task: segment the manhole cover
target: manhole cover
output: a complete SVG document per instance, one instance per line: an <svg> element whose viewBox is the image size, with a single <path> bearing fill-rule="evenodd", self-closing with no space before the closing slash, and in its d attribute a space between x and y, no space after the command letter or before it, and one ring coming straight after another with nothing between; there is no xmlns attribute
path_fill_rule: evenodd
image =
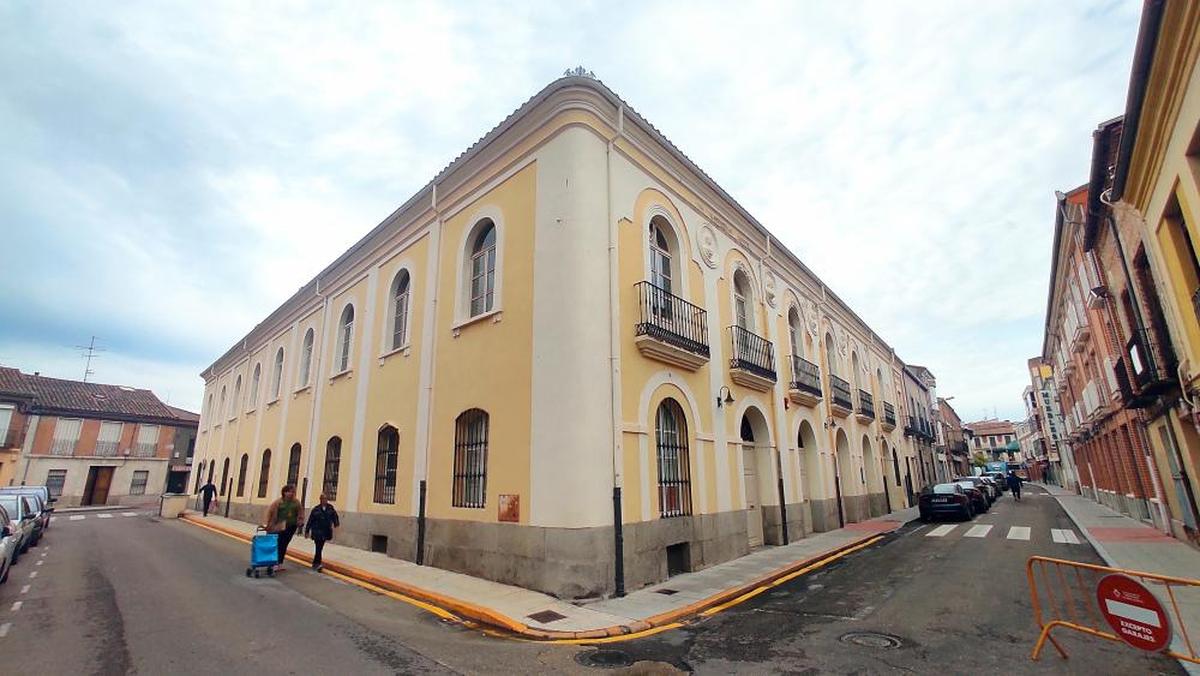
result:
<svg viewBox="0 0 1200 676"><path fill-rule="evenodd" d="M860 646L881 649L888 649L901 647L903 643L902 639L891 635L874 632L851 632L841 636L839 639L841 642Z"/></svg>
<svg viewBox="0 0 1200 676"><path fill-rule="evenodd" d="M664 588L664 589L655 590L655 593L666 595L673 595L678 593L678 590Z"/></svg>
<svg viewBox="0 0 1200 676"><path fill-rule="evenodd" d="M576 654L576 661L585 666L609 669L628 667L632 665L632 660L626 653L616 650L597 650L589 652Z"/></svg>

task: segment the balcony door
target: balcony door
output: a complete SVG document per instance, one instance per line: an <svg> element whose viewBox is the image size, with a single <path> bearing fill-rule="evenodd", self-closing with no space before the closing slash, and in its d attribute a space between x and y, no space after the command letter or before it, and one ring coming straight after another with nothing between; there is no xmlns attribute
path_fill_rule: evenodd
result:
<svg viewBox="0 0 1200 676"><path fill-rule="evenodd" d="M656 289L652 290L653 297L651 307L655 316L662 321L670 321L672 312L670 295L674 293L673 284L672 261L672 249L666 233L656 217L649 226L649 281Z"/></svg>

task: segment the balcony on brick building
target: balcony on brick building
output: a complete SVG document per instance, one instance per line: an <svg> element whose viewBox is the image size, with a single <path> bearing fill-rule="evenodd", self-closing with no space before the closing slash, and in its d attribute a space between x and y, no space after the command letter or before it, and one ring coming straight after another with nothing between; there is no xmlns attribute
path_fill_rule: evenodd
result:
<svg viewBox="0 0 1200 676"><path fill-rule="evenodd" d="M1131 376L1130 385L1135 399L1152 399L1159 394L1177 385L1176 368L1178 364L1171 345L1161 340L1149 330L1140 329L1134 331L1132 336L1126 344L1127 365Z"/></svg>

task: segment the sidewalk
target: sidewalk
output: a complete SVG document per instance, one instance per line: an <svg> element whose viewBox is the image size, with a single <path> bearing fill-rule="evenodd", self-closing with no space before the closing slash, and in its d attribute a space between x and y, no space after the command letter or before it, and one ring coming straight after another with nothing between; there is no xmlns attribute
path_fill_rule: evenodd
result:
<svg viewBox="0 0 1200 676"><path fill-rule="evenodd" d="M659 584L629 593L624 597L577 605L539 592L414 563L355 548L328 543L322 553L326 572L343 575L365 584L430 604L459 617L534 640L589 639L627 635L670 625L707 611L716 613L719 605L744 600L805 571L873 543L881 535L892 531L918 516L916 508L912 508L829 532L817 534L782 547L763 548L744 557L692 573L681 574ZM180 519L248 542L255 525L214 515L206 517L188 511ZM313 541L297 537L289 547L289 556L305 564L311 563Z"/></svg>
<svg viewBox="0 0 1200 676"><path fill-rule="evenodd" d="M1086 497L1053 485L1034 483L1053 496L1108 566L1177 577L1195 579L1200 578L1200 551L1141 522L1132 519ZM1200 588L1178 589L1176 596L1181 614L1194 647L1200 649ZM1188 651L1181 632L1175 628L1171 649L1186 655ZM1200 673L1196 666L1181 662L1190 673Z"/></svg>

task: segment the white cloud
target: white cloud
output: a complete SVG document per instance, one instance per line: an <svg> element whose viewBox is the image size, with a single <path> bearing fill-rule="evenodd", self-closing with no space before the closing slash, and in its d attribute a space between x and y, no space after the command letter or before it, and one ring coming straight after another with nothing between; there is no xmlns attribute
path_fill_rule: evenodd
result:
<svg viewBox="0 0 1200 676"><path fill-rule="evenodd" d="M769 3L356 3L349 5L226 2L193 4L33 5L0 7L0 146L0 189L14 261L0 280L0 356L27 369L70 371L71 346L93 333L111 336L110 380L167 388L185 405L198 406L202 368L501 119L565 68L583 63L632 104L773 231L908 360L929 366L967 419L986 408L1017 416L1026 358L1040 351L1055 190L1085 181L1093 127L1121 111L1139 12L1134 1L1094 7L1080 3L974 3L969 12L956 2Z"/></svg>

